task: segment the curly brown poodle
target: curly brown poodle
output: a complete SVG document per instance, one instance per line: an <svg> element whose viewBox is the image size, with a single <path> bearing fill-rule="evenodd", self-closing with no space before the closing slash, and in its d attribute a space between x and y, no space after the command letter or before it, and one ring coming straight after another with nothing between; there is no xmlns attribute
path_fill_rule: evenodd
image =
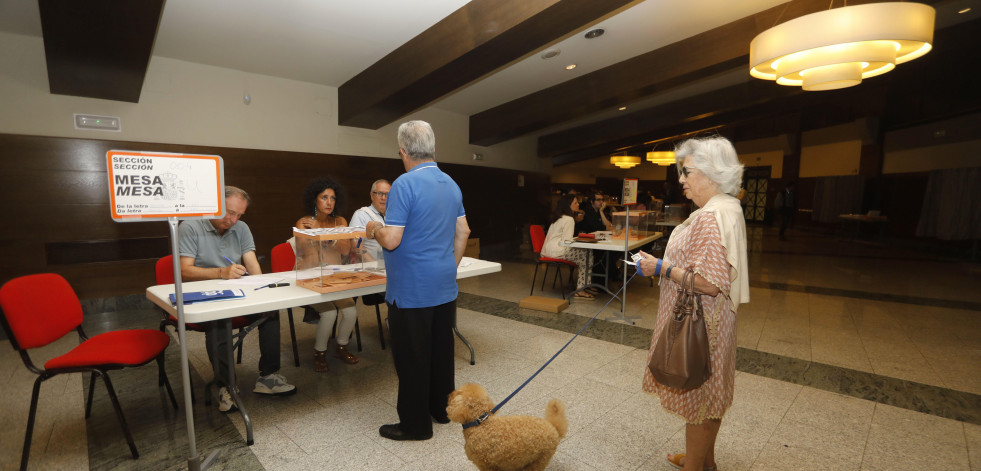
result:
<svg viewBox="0 0 981 471"><path fill-rule="evenodd" d="M552 399L546 407L545 418L518 415L512 416L491 415L481 424L463 430L466 456L482 471L538 471L545 470L556 450L560 440L567 434L568 426L564 405L559 399ZM485 389L478 384L468 383L453 391L449 397L447 414L452 421L463 424L477 420L481 415L492 410L494 406Z"/></svg>

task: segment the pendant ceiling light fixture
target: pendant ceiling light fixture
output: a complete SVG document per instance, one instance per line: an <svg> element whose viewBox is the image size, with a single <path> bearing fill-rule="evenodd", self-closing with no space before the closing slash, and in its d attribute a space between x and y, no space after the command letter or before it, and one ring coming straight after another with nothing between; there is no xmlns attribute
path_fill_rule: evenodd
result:
<svg viewBox="0 0 981 471"><path fill-rule="evenodd" d="M610 156L610 163L622 169L626 169L631 168L640 164L641 160L639 156L622 155Z"/></svg>
<svg viewBox="0 0 981 471"><path fill-rule="evenodd" d="M756 36L750 44L750 74L757 78L776 81L779 85L800 86L807 91L833 90L857 85L865 78L872 77L891 71L896 65L918 58L929 52L932 46L935 12L933 7L917 3L886 2L843 7L806 15L778 25Z"/></svg>
<svg viewBox="0 0 981 471"><path fill-rule="evenodd" d="M646 153L646 159L652 163L661 166L669 166L675 164L676 161L675 152L671 151L652 151Z"/></svg>

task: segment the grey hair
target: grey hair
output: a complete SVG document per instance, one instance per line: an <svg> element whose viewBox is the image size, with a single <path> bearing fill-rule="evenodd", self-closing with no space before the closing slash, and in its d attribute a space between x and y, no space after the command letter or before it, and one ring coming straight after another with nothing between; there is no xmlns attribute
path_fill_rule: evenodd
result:
<svg viewBox="0 0 981 471"><path fill-rule="evenodd" d="M689 157L696 157L689 166L698 170L718 185L720 191L733 196L737 195L741 186L744 166L739 160L736 152L730 141L721 136L687 139L675 147L676 159L676 165L680 174L685 161Z"/></svg>
<svg viewBox="0 0 981 471"><path fill-rule="evenodd" d="M398 130L398 141L399 147L405 151L412 161L418 161L435 160L435 138L433 130L430 124L424 121L418 120L405 122L401 124Z"/></svg>
<svg viewBox="0 0 981 471"><path fill-rule="evenodd" d="M390 185L391 185L390 182L385 179L378 179L372 183L370 192L374 192L375 191L378 184L383 183Z"/></svg>
<svg viewBox="0 0 981 471"><path fill-rule="evenodd" d="M248 205L251 205L251 199L246 191L234 186L226 185L225 188L225 197L226 201L230 196L236 195L239 196L245 200Z"/></svg>

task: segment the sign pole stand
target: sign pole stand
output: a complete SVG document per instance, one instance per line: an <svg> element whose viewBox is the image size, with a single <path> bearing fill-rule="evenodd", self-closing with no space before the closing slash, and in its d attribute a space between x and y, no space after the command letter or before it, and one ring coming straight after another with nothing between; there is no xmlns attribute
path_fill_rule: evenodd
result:
<svg viewBox="0 0 981 471"><path fill-rule="evenodd" d="M641 319L637 316L631 316L629 317L625 316L628 275L627 277L628 264L625 262L629 260L630 216L629 209L632 204L636 204L637 196L637 179L624 179L621 204L623 202L625 209L624 234L624 243L623 264L622 281L624 284L621 296L621 309L619 315L609 316L604 320L613 321L621 321L635 326L635 319Z"/></svg>
<svg viewBox="0 0 981 471"><path fill-rule="evenodd" d="M187 465L190 471L206 470L213 462L221 450L215 450L202 462L197 452L192 402L180 265L178 227L179 220L223 218L225 214L223 161L218 155L195 155L154 152L111 150L106 154L111 219L117 222L167 221L170 231L175 293L178 341L181 352L181 368L184 391L184 402L190 454Z"/></svg>
<svg viewBox="0 0 981 471"><path fill-rule="evenodd" d="M173 266L178 327L177 331L181 354L181 367L184 395L185 412L190 453L188 460L188 471L202 471L208 469L220 453L220 450L215 450L201 463L196 447L196 439L194 427L193 407L191 395L191 389L187 346L186 339L186 327L184 313L183 297L178 244L178 226L179 220L175 217L168 217L168 223L170 230Z"/></svg>

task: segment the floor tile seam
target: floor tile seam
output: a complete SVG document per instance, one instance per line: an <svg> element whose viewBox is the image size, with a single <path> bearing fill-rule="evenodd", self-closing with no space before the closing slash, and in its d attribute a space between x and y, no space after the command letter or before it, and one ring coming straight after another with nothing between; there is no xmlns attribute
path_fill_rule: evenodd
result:
<svg viewBox="0 0 981 471"><path fill-rule="evenodd" d="M873 411L871 419L866 431L866 435L862 449L862 457L860 461L860 468L866 464L866 460L869 456L869 441L871 436L872 430L872 421L875 417L876 411L882 404L878 402L874 402Z"/></svg>
<svg viewBox="0 0 981 471"><path fill-rule="evenodd" d="M897 303L901 304L981 311L981 303L969 301L907 296L888 293L881 293L808 285L750 280L749 283L751 288L767 289L779 291L796 292L829 296Z"/></svg>
<svg viewBox="0 0 981 471"><path fill-rule="evenodd" d="M948 389L953 389L945 377L936 367L933 361L925 355L919 344L916 342L904 331L904 333L917 352L923 360L929 369L944 387Z"/></svg>

